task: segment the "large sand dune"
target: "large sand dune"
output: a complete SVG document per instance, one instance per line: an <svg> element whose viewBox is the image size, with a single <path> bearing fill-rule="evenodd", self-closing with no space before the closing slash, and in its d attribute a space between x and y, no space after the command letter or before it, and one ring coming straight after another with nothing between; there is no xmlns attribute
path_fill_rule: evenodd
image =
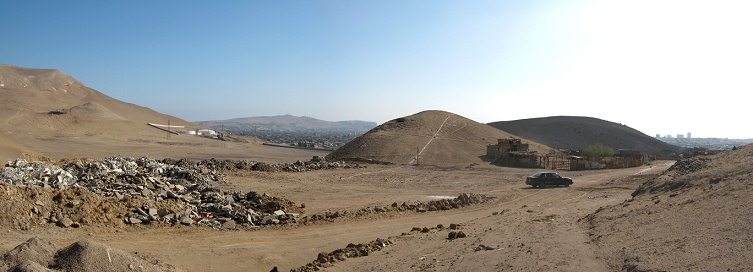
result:
<svg viewBox="0 0 753 272"><path fill-rule="evenodd" d="M489 126L449 112L430 110L389 121L375 128L363 135L353 140L328 156L332 159L355 159L372 160L397 164L414 164L416 155L419 152L418 164L439 165L454 165L483 162L481 158L486 154L486 145L496 143L498 139L508 138L513 135ZM549 147L536 143L528 141L531 145L532 150L544 153L549 152Z"/></svg>

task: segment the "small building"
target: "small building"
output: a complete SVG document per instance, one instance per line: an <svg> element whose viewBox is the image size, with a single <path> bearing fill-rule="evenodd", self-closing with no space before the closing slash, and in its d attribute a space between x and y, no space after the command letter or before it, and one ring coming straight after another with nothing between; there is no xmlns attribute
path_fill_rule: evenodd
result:
<svg viewBox="0 0 753 272"><path fill-rule="evenodd" d="M532 168L542 168L542 157L535 152L529 151L529 145L522 142L522 140L517 138L510 138L506 139L498 139L497 145L488 145L486 157L491 159L494 164L511 167Z"/></svg>

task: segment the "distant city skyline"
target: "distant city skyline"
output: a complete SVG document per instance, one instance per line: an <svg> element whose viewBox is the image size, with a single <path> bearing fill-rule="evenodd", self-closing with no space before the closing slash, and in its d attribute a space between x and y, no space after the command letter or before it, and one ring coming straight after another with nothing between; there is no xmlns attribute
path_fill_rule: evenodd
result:
<svg viewBox="0 0 753 272"><path fill-rule="evenodd" d="M753 115L750 104L753 88L753 36L747 34L753 22L753 1L624 1L590 0L558 1L282 1L264 2L134 1L122 2L100 1L5 1L0 13L1 31L0 62L35 68L58 68L110 96L189 120L213 120L252 116L292 114L332 121L353 120L381 122L430 109L448 110L483 123L498 121L562 115L594 117L627 125L648 135L691 130L694 137L753 138L753 124L743 118Z"/></svg>

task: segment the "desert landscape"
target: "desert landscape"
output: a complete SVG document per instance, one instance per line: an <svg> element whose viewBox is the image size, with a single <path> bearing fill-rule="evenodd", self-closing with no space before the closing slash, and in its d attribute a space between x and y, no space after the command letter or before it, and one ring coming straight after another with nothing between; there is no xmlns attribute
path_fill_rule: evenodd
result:
<svg viewBox="0 0 753 272"><path fill-rule="evenodd" d="M753 40L743 34L752 23L753 5L743 1L702 2L698 1L385 1L245 1L228 3L103 1L75 4L52 1L10 1L0 9L0 193L0 271L259 271L263 272L358 271L614 271L637 272L682 271L753 271L753 150L749 107Z"/></svg>
<svg viewBox="0 0 753 272"><path fill-rule="evenodd" d="M2 170L0 193L3 262L2 270L23 271L63 270L68 271L269 271L276 267L280 271L570 271L751 270L751 264L743 255L751 248L750 207L745 206L751 190L745 175L753 157L750 146L713 155L676 161L656 160L639 167L584 171L558 171L574 180L573 186L533 189L522 182L527 175L542 170L497 166L483 159L486 146L496 140L517 136L445 111L426 111L385 122L332 153L265 146L251 138L223 140L183 135L167 135L146 124L153 119L171 119L174 124L196 125L107 97L59 71L2 66L3 97L14 98L3 104L3 154L8 162ZM526 140L534 154L554 152L549 146Z"/></svg>

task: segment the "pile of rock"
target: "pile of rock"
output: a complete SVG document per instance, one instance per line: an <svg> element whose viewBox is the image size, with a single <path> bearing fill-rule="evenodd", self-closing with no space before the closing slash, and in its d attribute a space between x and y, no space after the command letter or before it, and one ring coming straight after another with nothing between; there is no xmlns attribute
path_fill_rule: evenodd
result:
<svg viewBox="0 0 753 272"><path fill-rule="evenodd" d="M404 212L408 211L417 212L425 212L445 210L455 209L467 206L483 203L493 198L482 194L468 194L464 193L455 198L449 199L434 200L427 202L404 203L400 204L395 202L390 205L365 207L354 211L327 211L322 213L314 214L302 218L297 222L304 223L322 221L333 221L338 218L343 217L362 217L367 215L394 212Z"/></svg>
<svg viewBox="0 0 753 272"><path fill-rule="evenodd" d="M379 238L366 244L356 244L350 243L345 248L337 249L331 252L323 252L318 254L317 259L303 266L297 268L291 269L291 272L301 272L318 271L322 268L330 266L335 263L346 260L348 258L353 258L365 256L368 256L371 252L378 251L393 243L391 240Z"/></svg>
<svg viewBox="0 0 753 272"><path fill-rule="evenodd" d="M170 159L163 160L164 163L186 166L194 165L198 167L203 167L214 170L224 170L235 171L239 170L269 172L299 172L319 170L330 169L338 169L361 168L366 167L356 163L352 163L343 161L325 161L315 156L312 160L306 161L297 161L293 163L268 163L245 160L217 160L215 159L203 160L196 163L186 160L175 161Z"/></svg>
<svg viewBox="0 0 753 272"><path fill-rule="evenodd" d="M666 171L671 171L673 170L680 175L686 175L698 171L707 167L711 164L711 159L702 157L700 158L694 158L679 160Z"/></svg>
<svg viewBox="0 0 753 272"><path fill-rule="evenodd" d="M138 206L124 218L125 223L132 224L165 223L190 225L196 223L218 227L235 228L237 224L250 227L262 225L278 224L294 221L298 214L285 211L297 211L296 204L288 200L254 192L242 193L219 190L218 184L224 182L217 170L202 164L193 164L182 162L171 164L146 158L111 157L100 161L72 161L59 166L47 163L18 160L10 162L0 170L1 181L23 187L38 187L55 189L82 188L109 199L122 200L126 198L149 199L151 203L168 201L176 204L170 209L154 206Z"/></svg>
<svg viewBox="0 0 753 272"><path fill-rule="evenodd" d="M177 211L163 208L161 209L144 207L135 209L125 218L125 223L134 224L161 223L191 225L195 223L220 228L232 229L240 226L247 227L253 227L265 225L282 224L295 222L299 214L285 211L295 209L295 203L288 200L254 192L243 194L236 192L226 192L214 188L202 191L196 199L196 203L185 203L185 209Z"/></svg>

